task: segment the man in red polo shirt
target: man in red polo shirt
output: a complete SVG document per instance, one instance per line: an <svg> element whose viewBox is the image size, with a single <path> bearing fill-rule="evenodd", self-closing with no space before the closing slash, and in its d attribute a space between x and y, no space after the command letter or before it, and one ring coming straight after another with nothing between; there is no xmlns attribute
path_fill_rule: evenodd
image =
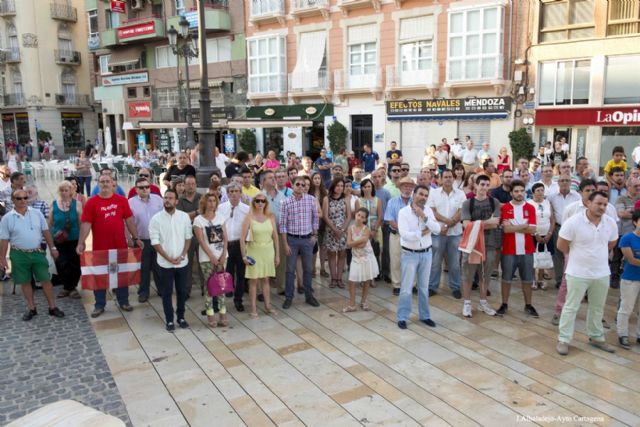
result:
<svg viewBox="0 0 640 427"><path fill-rule="evenodd" d="M532 235L536 230L536 212L535 207L525 201L525 185L522 181L516 180L511 183L511 193L512 200L502 205L501 210L501 221L503 232L502 261L502 282L501 286L502 304L496 313L503 316L508 310L508 300L515 271L518 270L525 302L525 312L535 318L539 317L537 312L531 304L532 296L532 284L534 276L534 266L533 255L536 249Z"/></svg>

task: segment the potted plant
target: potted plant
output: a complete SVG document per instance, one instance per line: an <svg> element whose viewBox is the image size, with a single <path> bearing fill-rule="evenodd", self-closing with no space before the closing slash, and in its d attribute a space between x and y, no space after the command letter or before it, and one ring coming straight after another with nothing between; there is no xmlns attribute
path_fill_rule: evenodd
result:
<svg viewBox="0 0 640 427"><path fill-rule="evenodd" d="M521 158L531 159L534 154L535 145L530 135L525 128L520 128L520 129L513 131L508 134L511 150L513 155L511 160L516 161Z"/></svg>
<svg viewBox="0 0 640 427"><path fill-rule="evenodd" d="M248 129L245 129L240 132L238 139L239 144L242 151L253 154L257 153L256 152L256 138L255 133Z"/></svg>
<svg viewBox="0 0 640 427"><path fill-rule="evenodd" d="M348 130L343 124L336 120L332 124L327 127L327 139L329 140L330 148L333 153L338 154L342 152L346 148L346 144L348 135Z"/></svg>

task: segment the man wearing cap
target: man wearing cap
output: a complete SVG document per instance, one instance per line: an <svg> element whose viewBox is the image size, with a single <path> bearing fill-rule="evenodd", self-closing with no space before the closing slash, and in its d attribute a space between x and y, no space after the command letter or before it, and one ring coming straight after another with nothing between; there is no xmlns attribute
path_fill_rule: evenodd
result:
<svg viewBox="0 0 640 427"><path fill-rule="evenodd" d="M389 200L384 215L384 220L388 225L390 231L389 244L390 270L392 286L393 286L393 294L397 296L400 294L401 270L400 260L401 252L400 237L398 233L398 217L399 211L410 203L412 191L415 186L414 181L409 177L405 177L398 181L400 195Z"/></svg>

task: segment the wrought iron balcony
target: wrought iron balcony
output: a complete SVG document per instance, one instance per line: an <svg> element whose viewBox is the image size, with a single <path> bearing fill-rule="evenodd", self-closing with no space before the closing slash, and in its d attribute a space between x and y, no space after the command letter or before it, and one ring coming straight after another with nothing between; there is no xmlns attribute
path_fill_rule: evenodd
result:
<svg viewBox="0 0 640 427"><path fill-rule="evenodd" d="M72 22L77 22L77 8L66 4L58 3L54 2L50 4L51 17L54 19Z"/></svg>
<svg viewBox="0 0 640 427"><path fill-rule="evenodd" d="M56 105L79 106L87 106L91 105L91 99L90 95L84 94L56 94L55 97Z"/></svg>
<svg viewBox="0 0 640 427"><path fill-rule="evenodd" d="M1 0L0 3L0 16L13 16L16 14L15 1L16 0Z"/></svg>
<svg viewBox="0 0 640 427"><path fill-rule="evenodd" d="M12 106L20 106L25 105L25 101L24 94L22 93L15 93L11 94L5 94L3 98L5 107Z"/></svg>
<svg viewBox="0 0 640 427"><path fill-rule="evenodd" d="M55 59L57 64L74 65L81 65L81 56L80 52L76 51L66 50L54 50Z"/></svg>

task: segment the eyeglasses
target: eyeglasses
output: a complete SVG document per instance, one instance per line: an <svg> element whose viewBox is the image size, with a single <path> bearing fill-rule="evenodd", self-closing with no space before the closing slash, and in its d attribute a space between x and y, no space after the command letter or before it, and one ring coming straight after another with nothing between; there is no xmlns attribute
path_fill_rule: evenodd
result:
<svg viewBox="0 0 640 427"><path fill-rule="evenodd" d="M146 190L150 188L150 186L149 186L138 186L136 187L137 189Z"/></svg>
<svg viewBox="0 0 640 427"><path fill-rule="evenodd" d="M139 174L139 177L142 178L148 178L151 176L148 174Z"/></svg>
<svg viewBox="0 0 640 427"><path fill-rule="evenodd" d="M294 184L296 187L305 186L305 184L303 183L298 182Z"/></svg>
<svg viewBox="0 0 640 427"><path fill-rule="evenodd" d="M266 199L254 199L254 204L266 204Z"/></svg>
<svg viewBox="0 0 640 427"><path fill-rule="evenodd" d="M24 201L28 200L28 197L15 197L13 198L17 201Z"/></svg>

